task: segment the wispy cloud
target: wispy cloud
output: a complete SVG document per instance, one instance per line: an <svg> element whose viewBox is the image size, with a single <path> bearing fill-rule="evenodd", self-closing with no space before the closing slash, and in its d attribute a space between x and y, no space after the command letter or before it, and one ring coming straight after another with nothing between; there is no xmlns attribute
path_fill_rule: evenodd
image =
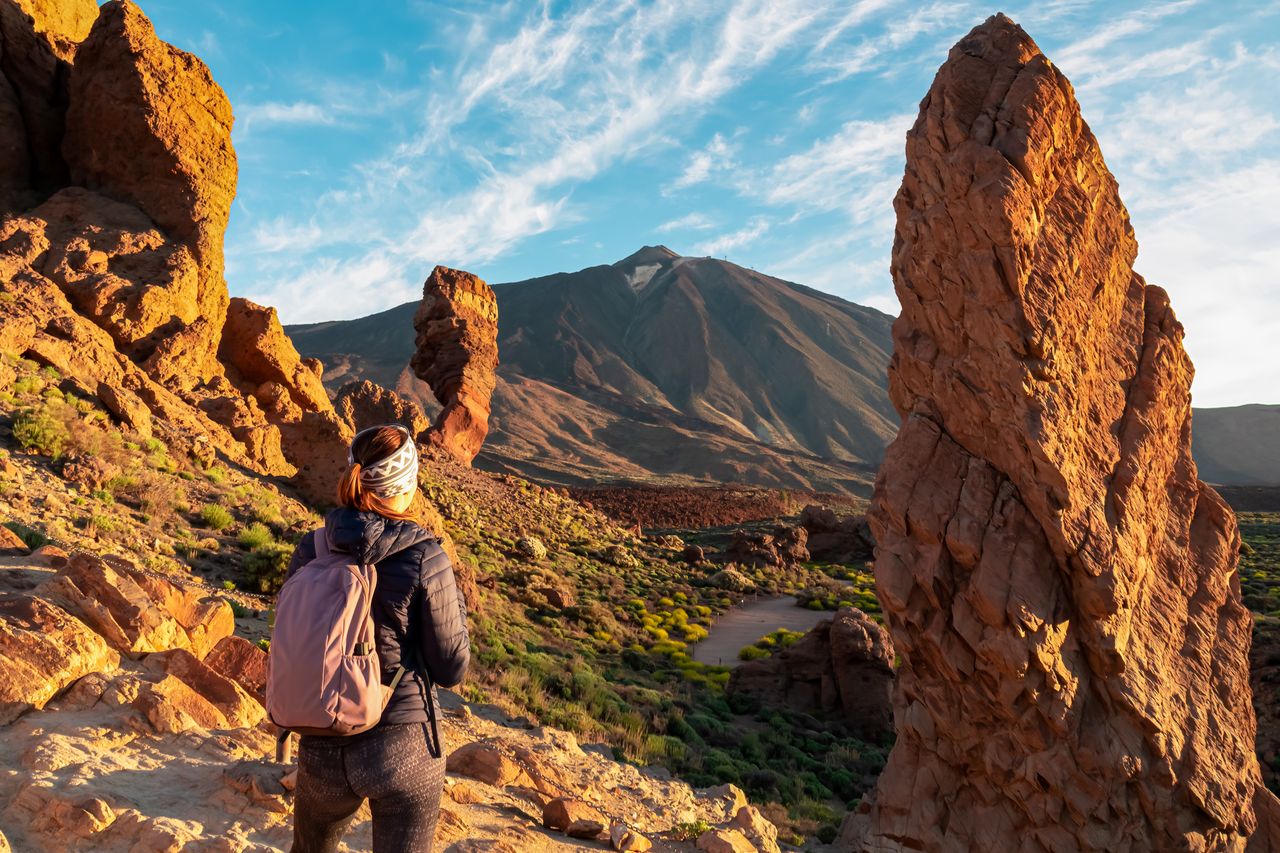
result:
<svg viewBox="0 0 1280 853"><path fill-rule="evenodd" d="M706 181L716 172L726 171L733 168L733 147L721 134L716 133L708 144L690 157L680 175L663 189L664 193L669 194Z"/></svg>
<svg viewBox="0 0 1280 853"><path fill-rule="evenodd" d="M257 125L278 124L301 125L333 125L336 120L332 112L318 104L300 101L290 103L272 102L244 105L235 112L245 128Z"/></svg>
<svg viewBox="0 0 1280 853"><path fill-rule="evenodd" d="M747 246L762 237L770 228L770 222L765 216L755 216L743 228L700 243L695 246L695 252L700 255L707 256L715 256L725 254L731 250Z"/></svg>
<svg viewBox="0 0 1280 853"><path fill-rule="evenodd" d="M658 233L666 233L684 231L697 231L708 230L715 227L715 223L706 215L698 212L692 212L676 219L662 223L653 230Z"/></svg>

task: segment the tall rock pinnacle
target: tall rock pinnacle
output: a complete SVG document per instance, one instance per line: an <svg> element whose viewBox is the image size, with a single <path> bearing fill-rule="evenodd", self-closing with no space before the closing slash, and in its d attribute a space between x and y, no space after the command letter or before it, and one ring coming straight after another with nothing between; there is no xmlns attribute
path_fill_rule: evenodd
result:
<svg viewBox="0 0 1280 853"><path fill-rule="evenodd" d="M416 350L410 365L417 376L428 384L444 408L426 435L431 440L468 465L479 452L487 435L491 396L495 387L498 358L497 339L497 299L489 285L470 273L437 265L424 285L423 300L415 316Z"/></svg>
<svg viewBox="0 0 1280 853"><path fill-rule="evenodd" d="M1252 619L1241 601L1236 567L1240 542L1233 514L1217 494L1198 480L1190 452L1192 367L1166 293L1132 271L1137 247L1126 209L1068 82L1018 25L998 14L961 39L940 69L907 138L907 166L898 198L892 272L902 312L895 326L890 392L904 423L879 473L871 515L878 546L875 571L880 599L900 662L895 699L897 741L869 808L850 820L842 839L856 850L1239 850L1255 828L1254 791L1260 789L1247 663Z"/></svg>

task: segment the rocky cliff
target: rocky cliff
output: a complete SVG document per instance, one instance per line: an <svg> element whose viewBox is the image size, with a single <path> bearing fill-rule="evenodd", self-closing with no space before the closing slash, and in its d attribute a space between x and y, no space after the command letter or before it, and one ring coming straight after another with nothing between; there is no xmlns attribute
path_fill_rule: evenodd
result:
<svg viewBox="0 0 1280 853"><path fill-rule="evenodd" d="M0 0L0 151L7 152L0 170L0 283L7 298L0 302L0 335L8 350L58 369L77 390L100 399L120 421L143 435L159 432L171 445L212 460L216 454L263 474L291 476L312 500L327 501L350 429L336 416L320 381L320 363L301 360L272 310L229 297L223 274L223 237L236 185L236 158L231 144L232 112L228 100L200 59L160 41L141 9L126 0L114 0L97 9L92 2L43 3Z"/></svg>
<svg viewBox="0 0 1280 853"><path fill-rule="evenodd" d="M1241 602L1236 566L1240 541L1233 515L1216 493L1198 480L1190 452L1192 368L1167 296L1132 270L1138 245L1115 183L1067 81L1020 27L998 14L959 41L939 71L907 138L907 168L898 198L892 273L903 311L895 324L889 391L903 422L878 477L870 518L877 543L876 585L900 664L895 699L897 741L873 799L845 830L847 844L873 850L1239 850L1258 824L1253 801L1275 802L1259 785L1247 660L1252 620Z"/></svg>

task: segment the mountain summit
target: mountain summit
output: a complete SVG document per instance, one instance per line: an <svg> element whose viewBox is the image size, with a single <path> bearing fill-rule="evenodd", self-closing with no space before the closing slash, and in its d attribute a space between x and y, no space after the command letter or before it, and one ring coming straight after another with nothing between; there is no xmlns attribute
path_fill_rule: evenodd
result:
<svg viewBox="0 0 1280 853"><path fill-rule="evenodd" d="M889 356L891 318L880 312L718 259L682 257L665 246L647 246L613 264L493 286L499 302L499 381L494 397L490 439L476 464L569 483L654 478L753 483L768 486L864 492L897 423L883 382ZM412 353L412 303L363 319L290 327L289 333L302 353L322 359L332 388L354 379L371 379L435 408L431 395L405 368Z"/></svg>

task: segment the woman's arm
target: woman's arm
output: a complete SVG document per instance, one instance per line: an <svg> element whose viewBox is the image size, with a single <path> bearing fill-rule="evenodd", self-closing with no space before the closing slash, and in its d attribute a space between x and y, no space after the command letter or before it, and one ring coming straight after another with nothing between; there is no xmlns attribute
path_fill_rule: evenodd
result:
<svg viewBox="0 0 1280 853"><path fill-rule="evenodd" d="M315 532L304 535L295 549L288 565L285 577L286 582L298 568L314 559L316 555L314 540Z"/></svg>
<svg viewBox="0 0 1280 853"><path fill-rule="evenodd" d="M452 565L439 545L431 544L424 553L421 569L423 593L421 604L422 634L419 652L433 683L447 688L456 686L463 681L469 664L469 637L467 629L465 602L457 585Z"/></svg>

